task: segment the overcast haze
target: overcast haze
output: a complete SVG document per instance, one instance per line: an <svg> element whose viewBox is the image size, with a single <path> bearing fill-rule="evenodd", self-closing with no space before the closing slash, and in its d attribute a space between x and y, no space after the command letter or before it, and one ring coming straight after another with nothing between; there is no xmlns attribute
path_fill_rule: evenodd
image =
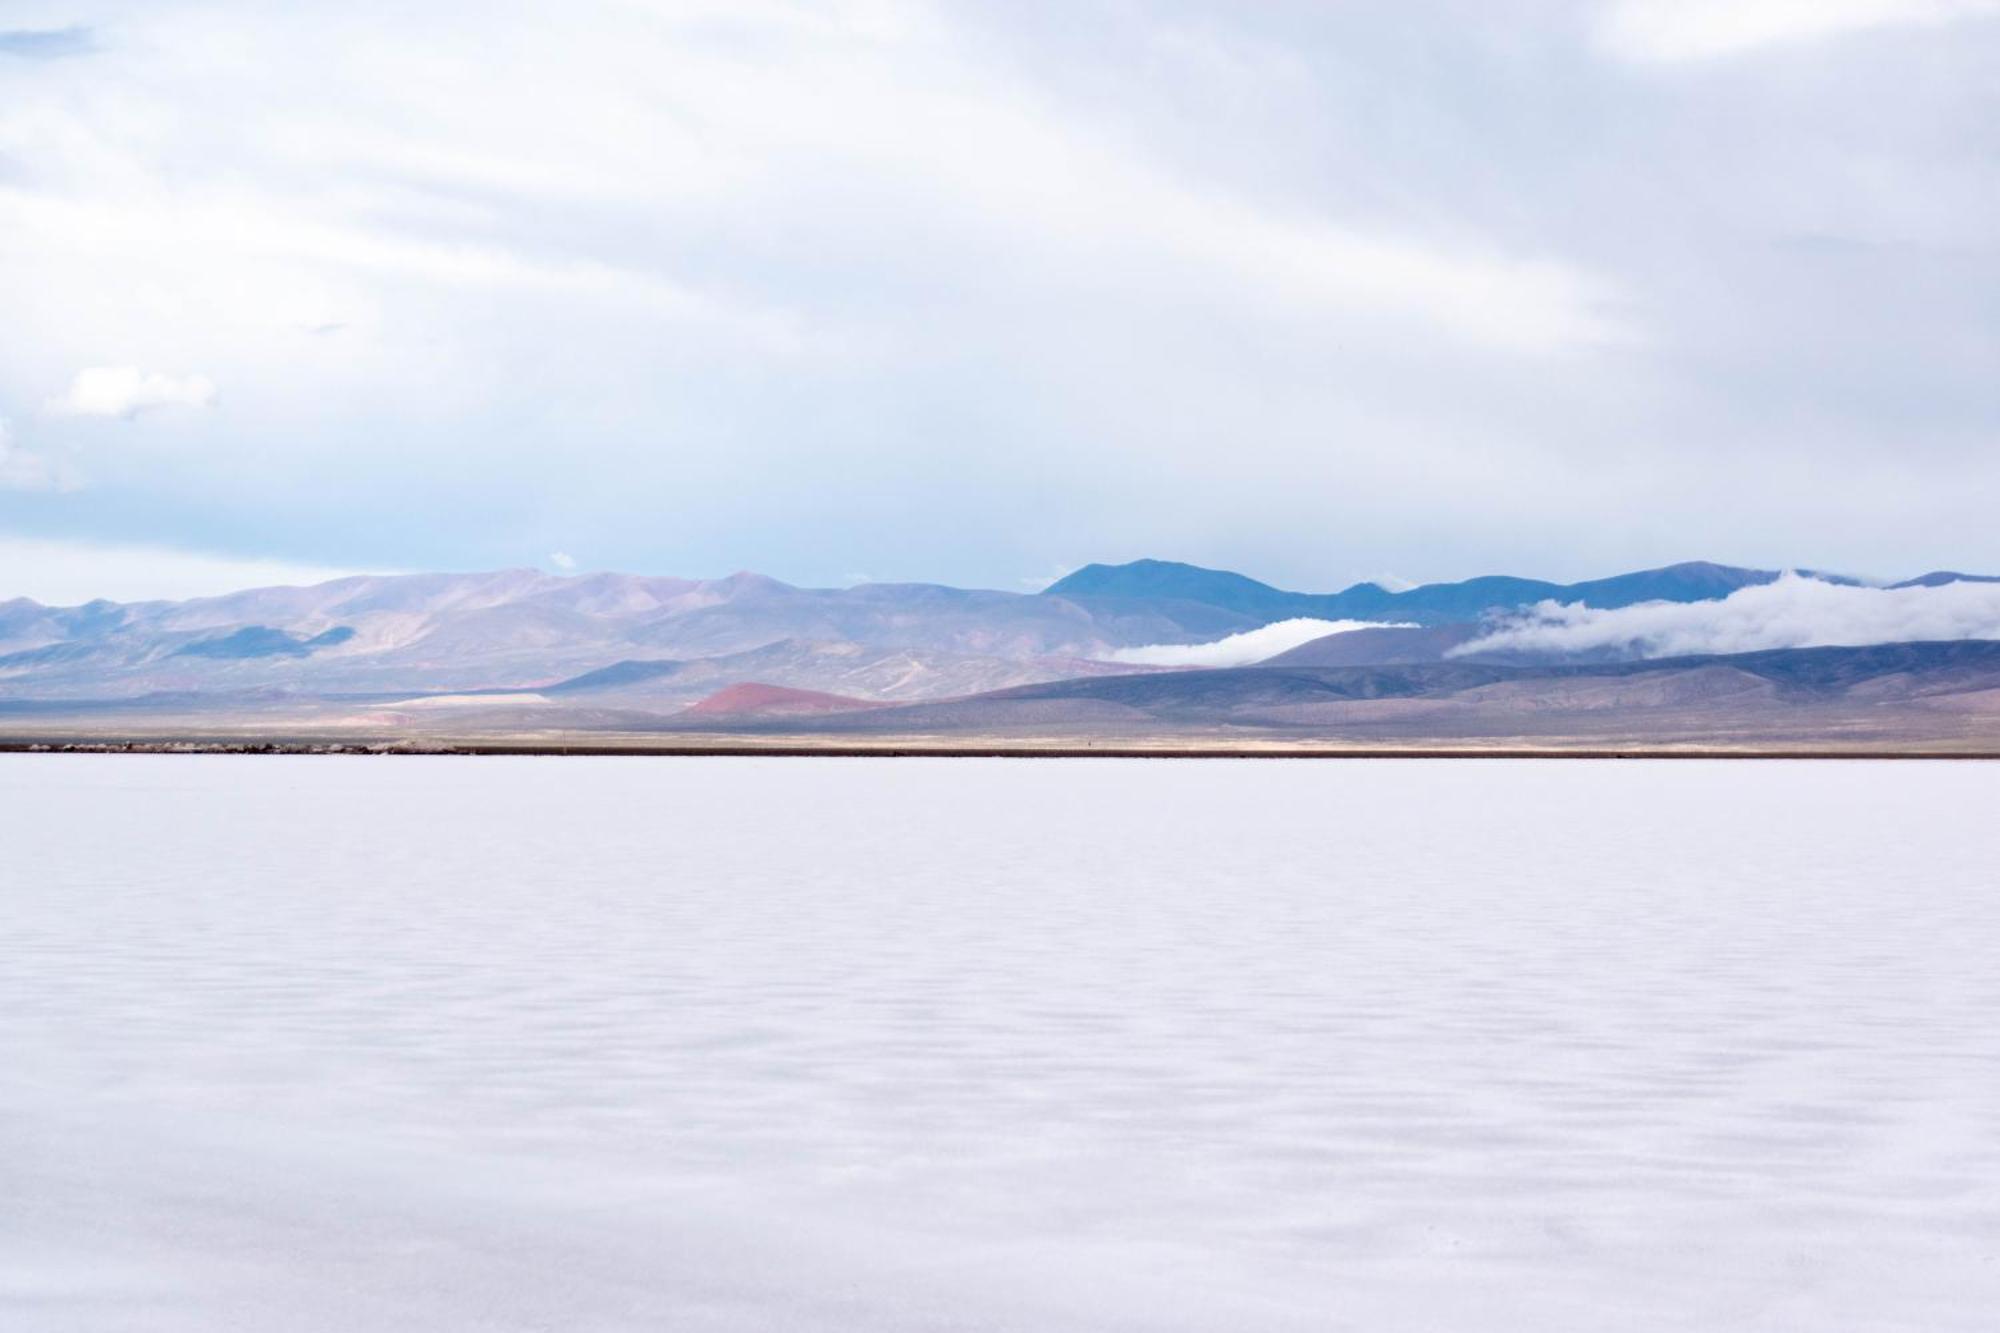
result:
<svg viewBox="0 0 2000 1333"><path fill-rule="evenodd" d="M148 595L337 570L522 566L714 575L745 566L805 584L916 578L1022 589L1085 561L1157 556L1230 567L1298 588L1503 571L1568 579L1692 557L1903 576L1940 566L2000 569L2000 289L2000 5L1972 0L1765 0L1551 4L595 4L255 5L11 0L0 15L0 593Z"/></svg>

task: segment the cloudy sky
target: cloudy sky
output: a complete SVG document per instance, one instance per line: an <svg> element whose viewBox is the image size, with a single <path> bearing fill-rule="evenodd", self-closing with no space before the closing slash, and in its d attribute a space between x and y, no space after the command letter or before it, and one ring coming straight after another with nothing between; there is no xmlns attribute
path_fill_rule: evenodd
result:
<svg viewBox="0 0 2000 1333"><path fill-rule="evenodd" d="M1574 3L902 3L265 3L0 0L0 581L0 593L129 595L332 570L544 566L710 575L748 566L799 583L912 578L1023 588L1087 560L1186 558L1317 591L1375 575L1421 580L1497 571L1566 579L1693 557L1888 575L2000 565L2000 4L1993 0L1578 0Z"/></svg>

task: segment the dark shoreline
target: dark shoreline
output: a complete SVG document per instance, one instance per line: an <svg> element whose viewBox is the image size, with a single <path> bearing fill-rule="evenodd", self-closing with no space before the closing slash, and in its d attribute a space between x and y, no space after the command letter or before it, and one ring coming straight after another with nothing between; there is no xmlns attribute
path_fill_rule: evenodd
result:
<svg viewBox="0 0 2000 1333"><path fill-rule="evenodd" d="M0 753L37 753L368 756L511 756L562 757L1161 759L1461 759L1642 760L2000 760L2000 750L1934 750L1842 748L1595 747L1350 747L1328 746L1256 747L1229 745L1130 746L884 743L880 745L722 744L708 745L584 744L402 741L369 743L282 741L179 742L169 741L0 741Z"/></svg>

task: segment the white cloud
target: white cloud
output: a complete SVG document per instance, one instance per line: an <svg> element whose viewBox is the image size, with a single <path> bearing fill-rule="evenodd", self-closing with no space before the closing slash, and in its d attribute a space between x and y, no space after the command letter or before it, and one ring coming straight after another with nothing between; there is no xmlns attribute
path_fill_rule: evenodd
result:
<svg viewBox="0 0 2000 1333"><path fill-rule="evenodd" d="M1228 667L1254 664L1327 635L1362 629L1392 627L1380 622L1292 618L1202 644L1157 644L1119 649L1105 655L1107 660L1138 665Z"/></svg>
<svg viewBox="0 0 2000 1333"><path fill-rule="evenodd" d="M1623 58L1653 62L1699 60L1730 56L1761 47L1798 42L1890 26L1935 25L1970 16L2000 12L2000 0L1616 0L1602 14L1597 34L1602 47Z"/></svg>
<svg viewBox="0 0 2000 1333"><path fill-rule="evenodd" d="M25 596L49 605L75 605L99 598L134 601L217 595L253 587L315 584L362 571L271 560L210 554L165 547L0 536L0 601Z"/></svg>
<svg viewBox="0 0 2000 1333"><path fill-rule="evenodd" d="M48 404L50 410L63 415L129 418L149 410L165 407L206 408L215 401L215 383L201 375L178 376L159 372L145 372L133 367L93 367L78 371L66 393Z"/></svg>
<svg viewBox="0 0 2000 1333"><path fill-rule="evenodd" d="M560 571L566 573L574 571L578 564L577 560L567 552L559 551L550 552L548 558L550 564Z"/></svg>
<svg viewBox="0 0 2000 1333"><path fill-rule="evenodd" d="M1933 587L1888 588L1843 586L1789 572L1773 583L1741 589L1724 599L1692 603L1652 602L1610 610L1545 601L1502 623L1491 632L1452 651L1456 655L1495 650L1568 653L1610 650L1640 658L1745 652L1779 648L1968 639L2000 639L2000 583L1959 582Z"/></svg>
<svg viewBox="0 0 2000 1333"><path fill-rule="evenodd" d="M1591 25L1659 58L1954 5L1596 0L1524 14L1466 4L1086 6L1088 16L933 0L581 0L555 29L525 0L403 6L393 23L357 23L339 6L111 0L87 57L10 66L0 107L0 393L36 454L86 462L103 507L77 525L192 543L366 506L379 520L350 536L359 557L418 527L446 563L497 561L493 516L561 511L652 568L756 567L792 577L860 568L991 585L1076 542L1341 582L1389 564L1426 580L1515 565L1566 578L1697 554L1735 560L1756 549L1852 567L1996 563L1976 502L1999 470L1980 358L1993 155L1982 138L1992 24L1903 27L1923 59L1848 60L1868 39L1792 48L1801 68L1787 79L1609 79ZM26 419L83 365L201 372L230 390L192 450L101 455L103 418ZM1725 456L1744 471L1718 500L1712 471ZM1637 506L1651 522L1605 526L1594 516ZM454 504L472 476L488 503Z"/></svg>

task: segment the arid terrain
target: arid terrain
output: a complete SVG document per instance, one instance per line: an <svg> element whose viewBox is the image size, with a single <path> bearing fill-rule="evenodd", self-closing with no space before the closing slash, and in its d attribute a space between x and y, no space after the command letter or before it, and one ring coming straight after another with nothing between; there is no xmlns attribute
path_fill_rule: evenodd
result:
<svg viewBox="0 0 2000 1333"><path fill-rule="evenodd" d="M191 602L49 608L17 600L0 611L0 743L675 751L791 748L811 751L1044 752L1828 752L1981 754L2000 751L2000 640L1978 637L1674 654L1674 644L1768 640L1797 597L1890 607L1903 624L1978 628L2000 591L1991 581L1941 573L1882 590L1837 580L1692 564L1566 587L1490 577L1393 593L1370 584L1328 596L1288 593L1224 571L1142 562L1089 568L1033 595L896 584L812 591L745 574L709 583L621 576L414 575L261 590ZM1606 638L1604 618L1627 617L1643 629L1668 616L1675 636Z"/></svg>

